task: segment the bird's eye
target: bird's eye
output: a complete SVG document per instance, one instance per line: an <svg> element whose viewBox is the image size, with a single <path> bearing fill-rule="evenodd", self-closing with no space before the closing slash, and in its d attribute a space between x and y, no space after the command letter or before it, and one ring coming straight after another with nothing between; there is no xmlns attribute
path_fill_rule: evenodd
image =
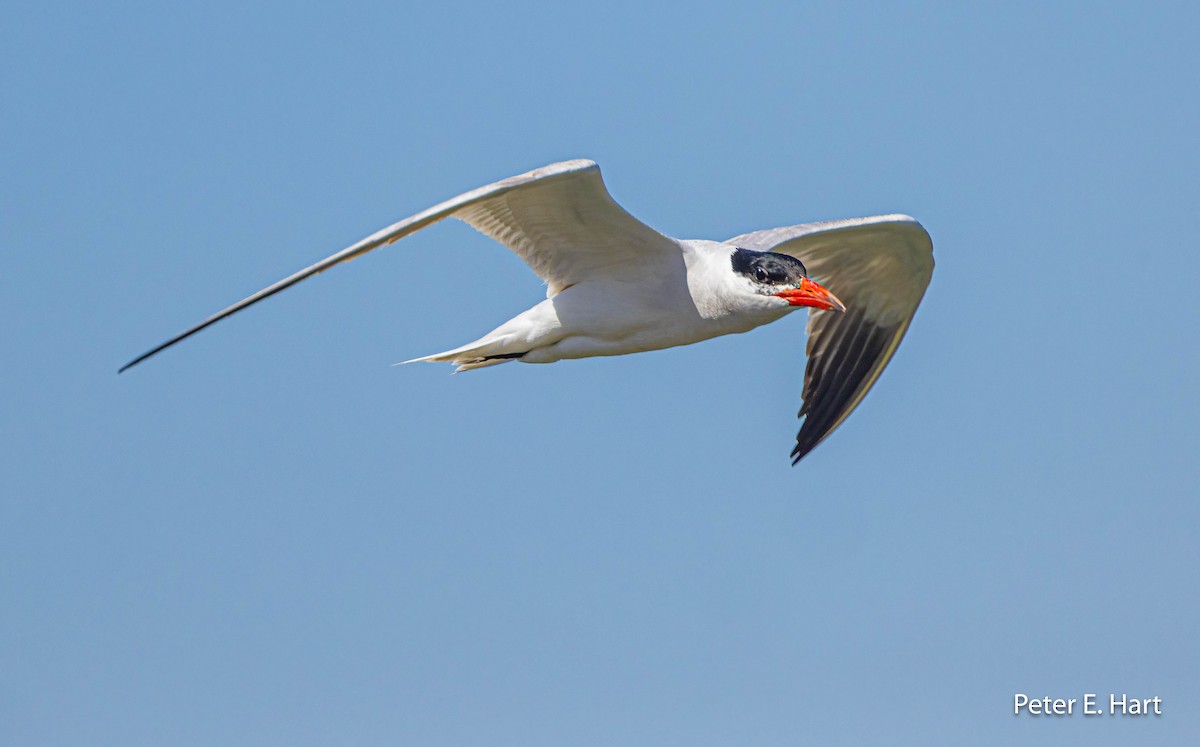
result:
<svg viewBox="0 0 1200 747"><path fill-rule="evenodd" d="M767 271L762 267L756 267L754 271L754 276L755 280L761 283L766 283L769 279L769 275Z"/></svg>

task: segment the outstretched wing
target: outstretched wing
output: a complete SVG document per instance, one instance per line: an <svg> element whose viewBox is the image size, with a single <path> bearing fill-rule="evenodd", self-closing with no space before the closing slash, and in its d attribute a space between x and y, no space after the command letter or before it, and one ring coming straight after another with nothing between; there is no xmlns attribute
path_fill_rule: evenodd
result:
<svg viewBox="0 0 1200 747"><path fill-rule="evenodd" d="M791 455L795 464L837 428L860 403L897 350L930 281L934 265L930 236L916 220L902 214L807 224L747 233L726 242L750 249L790 254L804 263L811 277L834 293L848 307L844 314L810 311L802 409L797 414L804 419Z"/></svg>
<svg viewBox="0 0 1200 747"><path fill-rule="evenodd" d="M460 219L514 251L548 284L548 297L584 279L607 275L638 276L678 258L679 250L675 242L646 226L620 207L608 194L596 164L586 159L553 164L467 192L394 224L234 304L124 365L121 372L211 325L328 268L384 246L451 216Z"/></svg>

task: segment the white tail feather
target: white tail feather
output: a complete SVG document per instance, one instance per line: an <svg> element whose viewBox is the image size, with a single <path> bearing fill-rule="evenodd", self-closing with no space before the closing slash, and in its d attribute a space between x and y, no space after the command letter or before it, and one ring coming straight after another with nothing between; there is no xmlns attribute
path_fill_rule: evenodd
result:
<svg viewBox="0 0 1200 747"><path fill-rule="evenodd" d="M457 365L456 372L476 369L511 362L517 358L494 357L523 351L513 351L505 350L504 340L488 340L484 339L448 351L404 361L397 365L419 362L447 362Z"/></svg>

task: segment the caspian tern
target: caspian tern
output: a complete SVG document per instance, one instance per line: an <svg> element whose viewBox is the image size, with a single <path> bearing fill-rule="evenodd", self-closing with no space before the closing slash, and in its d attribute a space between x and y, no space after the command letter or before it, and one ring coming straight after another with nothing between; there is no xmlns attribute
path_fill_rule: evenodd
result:
<svg viewBox="0 0 1200 747"><path fill-rule="evenodd" d="M905 215L889 215L791 226L746 233L723 242L671 239L637 220L610 198L595 162L575 160L553 164L473 190L405 219L234 304L124 365L121 372L216 322L328 268L398 240L446 218L458 218L515 252L547 285L547 298L472 343L411 361L451 362L461 371L510 362L549 363L565 359L628 354L684 345L731 333L741 333L781 318L797 308L810 308L801 426L792 455L793 465L827 437L856 408L895 353L929 284L934 264L930 237L917 221Z"/></svg>

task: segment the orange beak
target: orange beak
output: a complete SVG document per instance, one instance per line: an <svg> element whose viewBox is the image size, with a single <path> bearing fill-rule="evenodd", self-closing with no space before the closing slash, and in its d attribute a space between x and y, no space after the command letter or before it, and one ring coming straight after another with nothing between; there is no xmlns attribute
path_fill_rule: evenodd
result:
<svg viewBox="0 0 1200 747"><path fill-rule="evenodd" d="M798 289L782 291L773 295L784 299L792 306L806 306L824 310L833 310L841 312L845 312L845 307L840 300L825 288L812 280L804 277Z"/></svg>

